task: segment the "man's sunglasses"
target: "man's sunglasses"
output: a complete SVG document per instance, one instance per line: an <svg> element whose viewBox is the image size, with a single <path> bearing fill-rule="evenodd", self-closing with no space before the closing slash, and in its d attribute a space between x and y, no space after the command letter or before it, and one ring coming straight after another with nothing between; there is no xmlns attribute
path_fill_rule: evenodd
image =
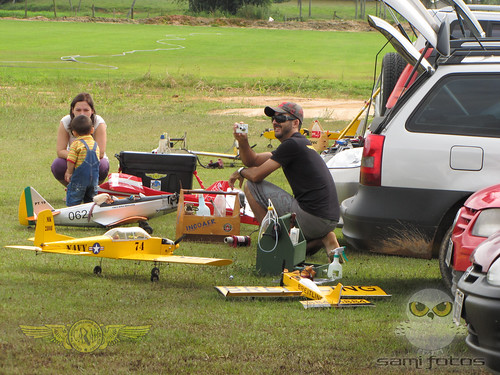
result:
<svg viewBox="0 0 500 375"><path fill-rule="evenodd" d="M296 119L295 117L291 117L284 115L276 115L271 117L273 122L275 121L278 123L283 123L287 121L295 120Z"/></svg>

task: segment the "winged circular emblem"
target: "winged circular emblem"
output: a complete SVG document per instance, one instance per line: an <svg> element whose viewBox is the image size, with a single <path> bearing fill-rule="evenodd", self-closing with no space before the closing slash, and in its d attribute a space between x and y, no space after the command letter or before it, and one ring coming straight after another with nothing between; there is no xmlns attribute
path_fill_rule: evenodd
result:
<svg viewBox="0 0 500 375"><path fill-rule="evenodd" d="M88 319L84 319L71 324L50 324L39 326L34 326L20 325L21 330L26 336L51 342L58 344L69 350L73 349L81 352L88 353L97 350L102 350L106 348L110 345L114 345L121 341L134 341L147 335L152 325L136 326L129 326L121 324L117 325L107 325L99 324L92 320Z"/></svg>

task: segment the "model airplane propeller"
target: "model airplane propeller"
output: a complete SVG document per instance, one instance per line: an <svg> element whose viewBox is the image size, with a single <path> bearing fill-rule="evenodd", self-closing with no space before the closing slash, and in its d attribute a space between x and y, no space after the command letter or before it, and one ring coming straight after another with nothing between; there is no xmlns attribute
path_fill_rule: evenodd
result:
<svg viewBox="0 0 500 375"><path fill-rule="evenodd" d="M151 272L151 281L157 281L159 277L159 269L156 264L165 263L192 264L200 265L223 266L231 264L233 260L227 259L208 258L172 255L179 246L180 238L174 242L166 238L152 237L141 228L137 227L120 227L111 229L102 235L82 238L76 238L56 233L54 217L49 209L39 212L35 231L34 246L28 246L14 245L5 247L48 253L87 256L102 258L121 259L139 261L153 261L155 265ZM102 270L100 265L94 268L94 273L100 274Z"/></svg>

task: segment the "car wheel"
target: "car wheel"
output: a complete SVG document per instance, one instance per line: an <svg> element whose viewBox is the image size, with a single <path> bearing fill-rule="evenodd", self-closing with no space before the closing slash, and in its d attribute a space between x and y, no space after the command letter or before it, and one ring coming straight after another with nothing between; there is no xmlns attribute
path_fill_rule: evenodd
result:
<svg viewBox="0 0 500 375"><path fill-rule="evenodd" d="M400 76L407 64L401 55L395 52L386 53L382 62L381 74L380 91L376 101L377 113L380 117L385 114L387 102Z"/></svg>
<svg viewBox="0 0 500 375"><path fill-rule="evenodd" d="M453 291L453 267L446 265L446 258L448 250L449 244L450 244L453 227L450 227L444 236L440 246L439 255L439 266L443 281L447 289L448 290Z"/></svg>

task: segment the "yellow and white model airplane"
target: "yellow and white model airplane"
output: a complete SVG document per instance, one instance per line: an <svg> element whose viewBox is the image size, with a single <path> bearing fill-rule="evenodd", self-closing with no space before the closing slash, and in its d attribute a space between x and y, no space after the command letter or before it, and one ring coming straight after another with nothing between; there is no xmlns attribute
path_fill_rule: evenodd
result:
<svg viewBox="0 0 500 375"><path fill-rule="evenodd" d="M285 270L282 275L281 286L272 286L268 287L260 286L216 286L215 288L226 297L305 297L309 300L300 301L305 309L309 308L334 307L339 308L343 307L374 306L374 304L364 298L368 298L391 297L383 290L377 286L343 286L340 282L335 286L318 286L314 281L309 278L300 276L298 272L288 272Z"/></svg>
<svg viewBox="0 0 500 375"><path fill-rule="evenodd" d="M98 258L107 258L154 262L155 265L151 272L151 281L157 281L159 277L159 269L156 264L165 263L194 264L201 265L222 266L231 264L233 260L225 259L209 258L173 255L174 250L178 248L180 240L174 241L166 238L152 237L143 229L138 227L120 227L112 229L102 235L82 238L76 238L56 233L53 216L49 209L39 212L35 231L34 246L13 245L4 247L35 251L43 253L49 253L92 256ZM100 265L94 268L94 274L100 274L102 270Z"/></svg>
<svg viewBox="0 0 500 375"><path fill-rule="evenodd" d="M366 110L370 108L372 102L380 92L380 88L378 88L373 94L369 100L365 102L362 108L358 112L356 116L351 120L349 124L339 131L325 131L328 140L335 140L347 138L352 138L356 136L356 134L363 135L365 130L358 132L358 129L362 123L361 117ZM271 140L276 139L273 129L265 129L260 135L269 140L268 148L272 148ZM304 136L309 137L310 133L308 129L305 128L301 128L300 131Z"/></svg>

